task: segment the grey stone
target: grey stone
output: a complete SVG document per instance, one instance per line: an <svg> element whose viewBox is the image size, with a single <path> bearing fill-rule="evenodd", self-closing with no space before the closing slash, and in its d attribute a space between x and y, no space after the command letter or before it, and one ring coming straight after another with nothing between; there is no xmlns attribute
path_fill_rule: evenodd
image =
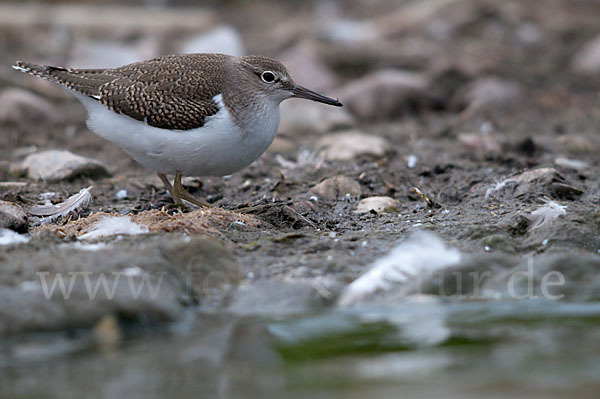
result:
<svg viewBox="0 0 600 399"><path fill-rule="evenodd" d="M596 74L600 72L600 36L598 36L584 45L574 56L571 67L574 72L588 75L589 74Z"/></svg>
<svg viewBox="0 0 600 399"><path fill-rule="evenodd" d="M571 159L564 157L558 157L553 161L557 165L569 169L575 170L581 173L585 172L585 171L590 169L590 165L587 162L575 159Z"/></svg>
<svg viewBox="0 0 600 399"><path fill-rule="evenodd" d="M27 156L20 165L22 169L27 171L27 176L32 179L48 181L57 181L74 178L81 175L94 176L109 174L106 166L97 160L80 156L64 150L48 150Z"/></svg>
<svg viewBox="0 0 600 399"><path fill-rule="evenodd" d="M382 212L388 212L394 210L398 204L397 200L390 197L382 196L367 197L360 201L354 213L366 213L371 211Z"/></svg>
<svg viewBox="0 0 600 399"><path fill-rule="evenodd" d="M325 107L321 104L315 102L304 100L291 100L285 101L280 105L281 119L279 131L287 133L299 134L310 133L322 134L341 129L354 126L354 118L345 108L333 107Z"/></svg>
<svg viewBox="0 0 600 399"><path fill-rule="evenodd" d="M518 83L501 79L494 77L483 77L472 82L462 89L458 95L459 103L478 109L483 108L492 110L497 109L502 109L512 107L518 104L518 100L522 97L522 90Z"/></svg>
<svg viewBox="0 0 600 399"><path fill-rule="evenodd" d="M493 185L488 187L485 193L485 198L502 198L506 196L514 197L526 200L535 200L544 196L549 196L556 198L570 200L574 199L584 192L580 189L569 184L562 175L561 176L555 168L539 168L525 171L502 180Z"/></svg>
<svg viewBox="0 0 600 399"><path fill-rule="evenodd" d="M323 149L323 155L326 160L352 160L361 155L370 155L380 157L384 155L389 146L387 140L381 137L372 135L368 135L356 130L349 130L338 133L328 135L324 137L317 142L317 147Z"/></svg>
<svg viewBox="0 0 600 399"><path fill-rule="evenodd" d="M20 232L27 232L27 216L25 212L19 205L9 202L0 200L0 228L8 228Z"/></svg>
<svg viewBox="0 0 600 399"><path fill-rule="evenodd" d="M580 134L573 133L569 132L571 133L557 137L555 141L562 148L570 153L575 154L595 154L600 152L600 140Z"/></svg>
<svg viewBox="0 0 600 399"><path fill-rule="evenodd" d="M17 124L38 123L57 123L60 119L60 114L56 108L50 102L39 96L25 90L14 88L5 89L0 92L0 123L13 123Z"/></svg>
<svg viewBox="0 0 600 399"><path fill-rule="evenodd" d="M502 147L500 143L496 137L488 134L468 133L462 133L458 135L458 141L462 144L468 149L482 155L498 155L502 154Z"/></svg>
<svg viewBox="0 0 600 399"><path fill-rule="evenodd" d="M327 179L312 187L310 191L320 198L328 200L332 200L349 195L352 197L358 197L361 193L361 188L358 182L345 176L336 176Z"/></svg>
<svg viewBox="0 0 600 399"><path fill-rule="evenodd" d="M347 106L356 116L362 119L387 119L397 117L419 102L428 101L429 97L427 90L429 82L425 76L417 73L388 69L374 72L360 79L354 81L336 91L342 103Z"/></svg>
<svg viewBox="0 0 600 399"><path fill-rule="evenodd" d="M287 68L297 84L303 85L309 87L314 90L321 91L329 90L337 85L336 75L331 70L322 60L317 52L316 46L310 42L303 42L281 53L278 58Z"/></svg>

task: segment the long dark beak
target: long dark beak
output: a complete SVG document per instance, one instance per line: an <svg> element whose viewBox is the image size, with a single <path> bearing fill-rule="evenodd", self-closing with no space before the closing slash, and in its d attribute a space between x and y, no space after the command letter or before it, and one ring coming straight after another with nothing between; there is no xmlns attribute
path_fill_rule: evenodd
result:
<svg viewBox="0 0 600 399"><path fill-rule="evenodd" d="M331 98L324 96L304 87L297 85L291 90L294 98L300 98L312 100L318 102L324 103L330 105L331 105L340 107L344 105L336 99L335 100Z"/></svg>

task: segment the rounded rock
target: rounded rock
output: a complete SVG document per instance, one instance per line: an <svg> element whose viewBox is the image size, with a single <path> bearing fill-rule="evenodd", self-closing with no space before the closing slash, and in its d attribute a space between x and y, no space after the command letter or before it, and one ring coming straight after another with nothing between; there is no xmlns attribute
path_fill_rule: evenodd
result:
<svg viewBox="0 0 600 399"><path fill-rule="evenodd" d="M27 170L28 177L32 179L48 181L57 181L71 179L81 175L94 176L109 174L105 165L94 159L83 157L64 150L50 150L32 154L26 157L24 161L20 165L23 170Z"/></svg>
<svg viewBox="0 0 600 399"><path fill-rule="evenodd" d="M332 200L349 195L353 197L359 196L361 193L361 188L358 182L345 176L335 176L325 180L311 188L310 192L321 198L328 200Z"/></svg>
<svg viewBox="0 0 600 399"><path fill-rule="evenodd" d="M27 216L25 212L19 205L9 202L0 200L0 228L6 228L20 232L27 232Z"/></svg>
<svg viewBox="0 0 600 399"><path fill-rule="evenodd" d="M398 202L394 199L390 197L382 196L375 196L366 198L360 201L354 213L365 213L373 211L380 213L381 212L389 212L395 210L397 206Z"/></svg>

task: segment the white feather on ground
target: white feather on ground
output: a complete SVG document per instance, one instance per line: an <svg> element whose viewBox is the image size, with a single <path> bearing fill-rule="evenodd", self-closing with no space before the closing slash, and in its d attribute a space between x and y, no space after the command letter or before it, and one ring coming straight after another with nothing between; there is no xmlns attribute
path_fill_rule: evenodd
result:
<svg viewBox="0 0 600 399"><path fill-rule="evenodd" d="M547 198L544 199L545 204L543 207L539 208L531 213L529 217L531 230L543 227L543 226L550 225L556 221L561 215L565 215L567 206L561 205Z"/></svg>
<svg viewBox="0 0 600 399"><path fill-rule="evenodd" d="M61 203L55 204L37 205L32 207L27 211L31 215L43 217L39 220L39 224L44 224L65 216L72 212L76 212L82 208L87 207L91 201L92 197L90 190L91 190L93 186L81 189L78 193L71 196Z"/></svg>
<svg viewBox="0 0 600 399"><path fill-rule="evenodd" d="M414 234L391 250L389 254L376 261L369 270L349 285L343 292L338 302L342 306L353 305L378 293L388 292L400 287L411 279L435 272L455 264L460 260L461 255L458 250L446 247L441 239L430 233L420 232Z"/></svg>
<svg viewBox="0 0 600 399"><path fill-rule="evenodd" d="M517 179L513 178L509 178L499 181L497 181L494 185L486 190L485 197L486 200L494 193L503 189L504 188L509 184L516 184L520 182Z"/></svg>
<svg viewBox="0 0 600 399"><path fill-rule="evenodd" d="M127 216L110 216L102 219L89 228L85 234L79 236L79 239L87 240L101 238L116 235L132 235L148 233L149 231L148 227L146 226L135 223Z"/></svg>

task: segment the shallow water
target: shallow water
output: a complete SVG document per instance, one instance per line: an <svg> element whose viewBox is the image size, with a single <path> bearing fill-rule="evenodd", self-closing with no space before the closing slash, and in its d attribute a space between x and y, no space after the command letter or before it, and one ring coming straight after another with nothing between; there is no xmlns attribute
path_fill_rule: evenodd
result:
<svg viewBox="0 0 600 399"><path fill-rule="evenodd" d="M183 322L147 337L130 330L119 343L100 344L84 333L67 338L62 335L41 335L25 342L12 342L3 348L0 383L0 397L112 398L123 397L157 398L172 397L351 397L437 397L441 398L562 397L595 397L600 387L600 304L555 302L545 300L472 302L453 301L443 302L419 297L390 307L335 310L314 314L274 317L252 316L239 317L233 314L205 314L195 311Z"/></svg>

